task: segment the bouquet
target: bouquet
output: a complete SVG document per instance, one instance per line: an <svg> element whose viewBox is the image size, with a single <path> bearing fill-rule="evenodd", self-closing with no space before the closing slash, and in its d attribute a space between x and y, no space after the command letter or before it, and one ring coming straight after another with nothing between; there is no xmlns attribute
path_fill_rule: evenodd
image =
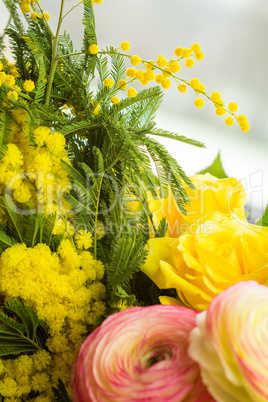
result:
<svg viewBox="0 0 268 402"><path fill-rule="evenodd" d="M165 90L175 83L179 93L195 92L195 107L200 108L209 101L217 114L224 117L226 125L238 124L245 133L250 127L245 116L237 113L236 102L225 103L217 91L209 92L198 78L184 79L180 72L182 68L191 68L205 57L198 43L177 46L171 59L159 54L155 60L146 60L132 53L130 43L124 40L116 46L99 49L95 29L94 7L98 7L102 0L83 0L66 10L65 0L60 1L56 33L49 26L49 15L41 2L34 0L2 0L11 15L3 35L8 36L14 60L7 60L2 36L0 43L0 262L1 269L0 312L0 396L3 401L162 401L268 401L266 347L267 343L268 212L254 225L248 223L245 211L246 195L241 183L225 174L219 159L201 173L189 178L179 164L156 138L163 137L203 148L203 143L157 127L154 120ZM61 30L62 21L78 6L83 8L84 39L80 49L76 50L68 33Z"/></svg>

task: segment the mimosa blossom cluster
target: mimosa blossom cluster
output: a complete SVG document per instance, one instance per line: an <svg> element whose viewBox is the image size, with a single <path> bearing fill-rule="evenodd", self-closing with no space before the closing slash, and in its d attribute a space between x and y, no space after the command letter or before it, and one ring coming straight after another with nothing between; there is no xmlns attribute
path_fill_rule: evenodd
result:
<svg viewBox="0 0 268 402"><path fill-rule="evenodd" d="M13 208L19 208L24 204L30 205L40 213L49 214L56 213L58 218L55 227L55 233L67 229L59 216L63 213L67 214L72 209L64 198L64 194L70 190L71 183L69 179L68 174L64 168L61 161L70 162L65 146L65 138L61 133L53 131L48 127L44 126L37 127L32 130L29 120L29 116L26 110L19 108L12 108L12 113L14 120L11 127L11 133L9 141L3 148L3 156L0 162L0 195L4 196L7 193L11 195ZM0 218L3 224L5 221L5 216L1 208L0 210Z"/></svg>
<svg viewBox="0 0 268 402"><path fill-rule="evenodd" d="M204 58L204 54L201 50L201 46L197 43L193 43L189 48L176 47L174 51L174 56L169 60L162 55L158 55L157 60L146 60L137 55L129 55L120 53L130 61L133 67L129 67L126 71L126 78L115 83L110 77L104 80L103 85L114 90L123 90L127 92L127 96L131 98L135 97L138 93L134 87L128 87L129 84L137 82L144 86L148 85L154 81L164 89L169 89L172 83L171 78L176 82L179 93L185 93L188 87L192 88L196 94L196 98L194 103L197 108L202 108L205 103L204 98L207 98L214 103L216 116L225 116L225 122L227 126L233 125L235 120L239 123L241 130L245 132L249 131L250 127L245 116L241 114L236 114L238 106L235 102L230 102L229 104L225 104L221 97L220 93L216 91L211 92L207 92L204 84L200 82L198 78L193 78L189 80L184 79L175 75L181 70L182 64L187 68L194 67L195 61L199 61ZM99 51L97 44L90 44L88 51L92 54L109 54L109 52L103 51ZM121 46L114 52L127 52L130 48L130 43L126 41L122 41ZM111 103L115 105L120 102L120 97L111 96ZM140 66L143 68L135 68Z"/></svg>
<svg viewBox="0 0 268 402"><path fill-rule="evenodd" d="M173 79L177 85L177 88L180 93L185 93L189 87L195 91L196 97L194 103L195 107L199 109L203 107L205 103L205 99L212 101L215 108L216 115L221 116L225 116L225 122L227 126L233 126L235 119L244 133L250 131L250 126L245 115L236 113L238 109L238 105L234 102L226 103L223 101L220 93L216 91L210 92L207 91L204 84L200 82L198 78L193 78L189 80L181 78L176 74L181 71L182 64L187 68L192 68L196 61L201 61L204 57L204 53L198 43L194 43L189 47L181 47L179 46L174 49L174 55L171 59L159 54L156 60L147 60L143 59L138 55L131 55L125 54L130 48L130 43L124 40L114 52L122 55L129 60L133 67L129 67L126 72L126 78L115 82L110 78L105 79L103 83L105 87L110 88L112 93L110 99L112 105L116 105L120 103L120 97L115 95L118 90L124 90L129 98L135 98L138 93L135 87L127 86L132 83L137 82L144 86L154 82L166 90L170 88ZM37 0L21 0L21 9L23 13L31 13L31 19L37 23L39 18L45 18L48 22L50 15L42 10ZM89 46L88 51L91 55L109 54L109 51L99 51L98 45L93 43ZM98 116L100 108L100 104L93 101L93 114ZM13 90L9 95L11 100L12 94L17 98L19 93ZM96 3L101 4L103 0L92 0L92 4ZM138 65L143 67L137 69Z"/></svg>
<svg viewBox="0 0 268 402"><path fill-rule="evenodd" d="M68 239L63 239L58 248L57 252L52 252L46 244L39 244L34 248L27 247L23 244L17 244L9 248L1 254L0 265L2 276L1 296L6 301L17 297L37 312L39 318L46 321L49 327L49 336L46 343L46 348L33 354L23 354L13 359L0 359L0 394L6 398L15 398L14 401L21 400L28 400L27 396L32 392L38 392L37 402L46 402L54 400L52 386L57 387L60 378L69 390L69 376L72 363L87 333L87 325L92 325L98 317L103 315L105 310L105 297L106 289L101 281L104 274L104 266L100 261L96 260L88 249L91 245L89 232L83 232L75 236L75 244Z"/></svg>
<svg viewBox="0 0 268 402"><path fill-rule="evenodd" d="M39 5L39 1L41 0L21 0L20 3L21 11L25 14L31 13L30 16L33 21L37 22L37 18L44 18L48 21L50 18L50 14L46 13L48 12L43 12ZM36 11L38 10L39 12Z"/></svg>

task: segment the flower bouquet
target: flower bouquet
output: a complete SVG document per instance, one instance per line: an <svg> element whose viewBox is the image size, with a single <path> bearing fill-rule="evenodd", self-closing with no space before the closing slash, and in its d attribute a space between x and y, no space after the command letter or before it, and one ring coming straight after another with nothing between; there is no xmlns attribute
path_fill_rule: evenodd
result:
<svg viewBox="0 0 268 402"><path fill-rule="evenodd" d="M198 78L186 79L179 75L182 66L191 68L205 57L198 42L186 48L178 46L170 60L159 54L156 60L146 60L130 53L130 42L124 41L118 46L99 49L95 30L94 3L101 4L102 0L83 0L66 10L65 0L60 1L56 33L49 26L49 14L37 0L2 0L11 15L4 33L8 37L14 60L6 59L2 36L0 43L0 264L1 268L0 313L0 398L4 401L97 401L268 401L267 329L268 315L268 212L254 225L248 223L245 212L246 194L241 182L226 176L221 167L219 176L214 170L215 164L190 179L156 137L163 137L201 147L202 143L155 126L154 118L165 90L175 83L180 93L190 90L196 94L195 107L202 108L206 99L214 106L217 115L224 116L227 126L238 123L242 131L248 132L249 125L245 116L237 113L237 103L225 104L218 92L208 92ZM84 39L80 50L75 50L69 34L61 31L62 21L78 6L83 8Z"/></svg>

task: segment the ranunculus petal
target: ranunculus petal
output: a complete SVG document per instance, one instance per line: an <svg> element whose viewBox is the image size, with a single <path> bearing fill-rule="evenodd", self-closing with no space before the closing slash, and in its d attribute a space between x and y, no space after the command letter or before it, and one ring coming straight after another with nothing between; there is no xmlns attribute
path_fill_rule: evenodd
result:
<svg viewBox="0 0 268 402"><path fill-rule="evenodd" d="M110 316L90 335L82 345L71 372L71 384L74 402L103 402L114 401L123 402L152 401L156 402L203 401L213 401L202 382L198 366L187 354L189 334L195 326L196 311L179 306L167 306L157 305L143 308L139 307L128 309Z"/></svg>
<svg viewBox="0 0 268 402"><path fill-rule="evenodd" d="M235 284L214 298L208 309L197 316L197 327L191 332L189 354L200 365L203 380L211 393L217 401L236 401L261 402L268 401L268 330L268 287L261 285L254 281L248 281Z"/></svg>

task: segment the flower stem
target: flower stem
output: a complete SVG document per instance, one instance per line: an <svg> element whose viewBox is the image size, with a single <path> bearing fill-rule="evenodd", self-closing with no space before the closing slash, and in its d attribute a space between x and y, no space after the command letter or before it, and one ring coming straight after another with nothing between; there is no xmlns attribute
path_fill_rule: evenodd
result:
<svg viewBox="0 0 268 402"><path fill-rule="evenodd" d="M71 12L72 12L72 10L79 6L79 5L83 3L83 0L80 1L75 5L63 15L62 20Z"/></svg>
<svg viewBox="0 0 268 402"><path fill-rule="evenodd" d="M45 106L49 106L50 97L52 86L58 62L57 55L57 50L58 40L60 32L60 30L63 18L62 19L63 14L64 2L66 0L61 0L61 4L59 18L56 34L54 38L52 40L52 53L51 66L47 85L45 101Z"/></svg>

